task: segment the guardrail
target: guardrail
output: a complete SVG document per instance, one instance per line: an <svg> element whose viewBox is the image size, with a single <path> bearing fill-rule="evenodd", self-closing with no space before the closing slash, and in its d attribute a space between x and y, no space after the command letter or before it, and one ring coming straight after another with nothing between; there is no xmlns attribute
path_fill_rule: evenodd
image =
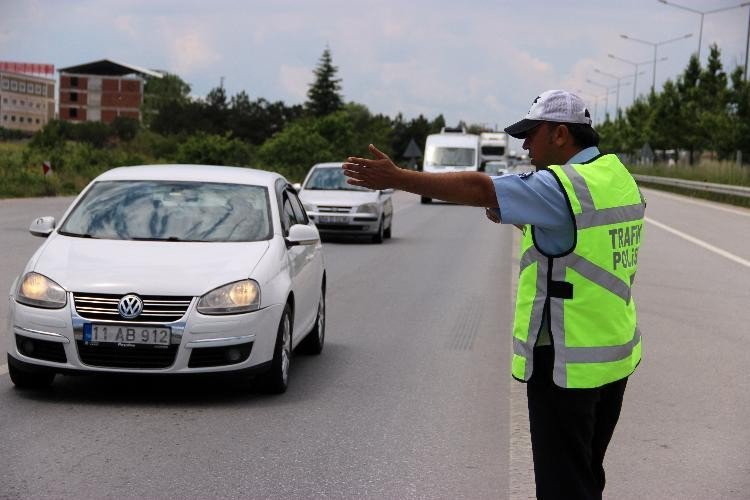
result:
<svg viewBox="0 0 750 500"><path fill-rule="evenodd" d="M746 197L750 198L750 187L705 182L663 177L634 174L633 177L638 181L696 190L724 194L741 197Z"/></svg>

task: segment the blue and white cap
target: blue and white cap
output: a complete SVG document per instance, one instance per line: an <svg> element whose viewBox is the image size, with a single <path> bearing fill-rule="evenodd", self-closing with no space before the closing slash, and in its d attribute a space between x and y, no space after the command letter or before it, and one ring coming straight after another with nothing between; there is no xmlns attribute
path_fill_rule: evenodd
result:
<svg viewBox="0 0 750 500"><path fill-rule="evenodd" d="M511 136L522 140L528 132L543 122L569 123L591 125L592 121L590 113L586 107L584 101L577 95L564 90L548 90L539 95L533 102L529 111L523 119L504 129Z"/></svg>

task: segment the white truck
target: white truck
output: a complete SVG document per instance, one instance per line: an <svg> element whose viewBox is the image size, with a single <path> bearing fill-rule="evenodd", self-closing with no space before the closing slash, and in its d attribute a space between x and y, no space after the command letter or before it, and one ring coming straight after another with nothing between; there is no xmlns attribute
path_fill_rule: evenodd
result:
<svg viewBox="0 0 750 500"><path fill-rule="evenodd" d="M479 143L479 136L467 133L463 128L459 129L442 128L441 133L428 135L426 140L424 158L422 170L426 172L445 172L478 171L480 166ZM421 203L431 203L433 199L426 197L421 197Z"/></svg>
<svg viewBox="0 0 750 500"><path fill-rule="evenodd" d="M508 162L508 135L504 132L482 132L480 136L481 160L482 164L488 161L503 161Z"/></svg>

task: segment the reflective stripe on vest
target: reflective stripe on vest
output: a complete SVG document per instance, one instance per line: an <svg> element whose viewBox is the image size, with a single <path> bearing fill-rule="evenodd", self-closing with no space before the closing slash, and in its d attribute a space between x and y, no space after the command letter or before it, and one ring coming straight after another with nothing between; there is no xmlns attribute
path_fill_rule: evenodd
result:
<svg viewBox="0 0 750 500"><path fill-rule="evenodd" d="M520 262L519 294L514 327L514 344L513 375L524 380L529 380L533 369L533 351L544 316L545 304L549 306L550 328L555 354L553 377L555 384L562 387L596 387L629 375L640 360L641 335L637 325L631 290L637 265L637 255L645 210L645 202L632 177L613 155L607 155L581 167L583 174L571 164L549 169L557 177L571 205L576 224L576 246L571 253L560 257L545 256L533 243L532 227L527 225ZM628 254L620 258L623 231ZM577 288L579 296L585 292L585 298L575 301ZM618 189L610 193L612 179ZM605 208L596 209L595 199ZM611 248L601 243L611 239ZM533 287L535 291L533 297L528 295ZM597 332L600 325L605 333ZM569 314L566 323L566 308Z"/></svg>

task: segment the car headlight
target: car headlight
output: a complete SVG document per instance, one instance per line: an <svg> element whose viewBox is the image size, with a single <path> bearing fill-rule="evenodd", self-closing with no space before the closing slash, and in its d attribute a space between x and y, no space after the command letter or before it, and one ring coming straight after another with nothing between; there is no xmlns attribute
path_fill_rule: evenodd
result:
<svg viewBox="0 0 750 500"><path fill-rule="evenodd" d="M21 303L31 306L52 309L58 309L64 307L67 302L67 293L60 285L45 276L35 272L29 272L23 277L17 291L16 300Z"/></svg>
<svg viewBox="0 0 750 500"><path fill-rule="evenodd" d="M356 213L366 213L375 215L378 211L378 205L375 203L366 203L361 205L357 208Z"/></svg>
<svg viewBox="0 0 750 500"><path fill-rule="evenodd" d="M314 212L316 208L315 207L314 205L308 203L304 203L303 201L303 208L304 208L306 212Z"/></svg>
<svg viewBox="0 0 750 500"><path fill-rule="evenodd" d="M237 314L248 312L259 309L260 303L260 289L257 283L249 279L226 284L207 293L200 298L197 305L197 309L199 313L210 315Z"/></svg>

